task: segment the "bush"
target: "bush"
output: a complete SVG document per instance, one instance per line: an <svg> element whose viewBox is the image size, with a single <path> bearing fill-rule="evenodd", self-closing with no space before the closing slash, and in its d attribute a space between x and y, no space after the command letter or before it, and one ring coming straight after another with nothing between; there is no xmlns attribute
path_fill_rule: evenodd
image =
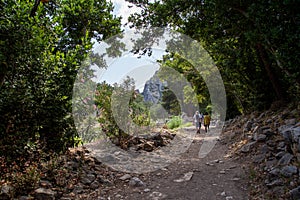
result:
<svg viewBox="0 0 300 200"><path fill-rule="evenodd" d="M182 125L182 120L180 116L173 116L170 121L167 122L167 126L170 130L171 129L177 128Z"/></svg>

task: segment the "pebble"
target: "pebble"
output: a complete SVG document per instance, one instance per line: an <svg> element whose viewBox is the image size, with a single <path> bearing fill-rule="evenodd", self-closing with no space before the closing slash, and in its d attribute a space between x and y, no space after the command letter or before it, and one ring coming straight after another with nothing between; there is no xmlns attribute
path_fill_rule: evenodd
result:
<svg viewBox="0 0 300 200"><path fill-rule="evenodd" d="M182 182L191 180L192 176L193 176L193 172L188 172L186 173L185 173L183 177L179 179L174 180L174 182Z"/></svg>
<svg viewBox="0 0 300 200"><path fill-rule="evenodd" d="M119 199L123 198L123 196L119 194L118 194L114 196L116 197L115 198Z"/></svg>
<svg viewBox="0 0 300 200"><path fill-rule="evenodd" d="M134 177L130 179L132 180L129 181L129 185L133 187L139 187L144 186L144 184L138 177Z"/></svg>
<svg viewBox="0 0 300 200"><path fill-rule="evenodd" d="M130 174L126 174L121 177L119 179L123 181L131 178L131 175Z"/></svg>
<svg viewBox="0 0 300 200"><path fill-rule="evenodd" d="M145 191L143 192L147 193L151 191L149 188L147 188L143 190Z"/></svg>

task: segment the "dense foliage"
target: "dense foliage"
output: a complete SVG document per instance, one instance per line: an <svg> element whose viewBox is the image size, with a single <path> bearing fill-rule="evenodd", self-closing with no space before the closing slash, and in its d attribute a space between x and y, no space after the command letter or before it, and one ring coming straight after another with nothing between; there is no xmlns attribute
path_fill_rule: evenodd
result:
<svg viewBox="0 0 300 200"><path fill-rule="evenodd" d="M169 0L155 1L151 3L147 0L127 0L137 5L143 9L142 13L133 15L130 19L134 27L147 27L151 26L162 27L167 27L185 34L198 41L203 45L213 58L221 73L225 84L229 109L228 116L230 117L242 112L258 109L267 109L273 101L299 100L300 69L299 64L299 13L296 8L299 7L299 1L294 0L276 1L251 1L247 0L241 1L231 0L226 2L219 0L207 0L185 1ZM204 88L199 85L198 88Z"/></svg>
<svg viewBox="0 0 300 200"><path fill-rule="evenodd" d="M76 135L71 114L71 103L73 83L81 63L87 56L92 46L92 39L100 41L120 32L120 19L115 17L111 13L113 8L111 3L99 0L72 0L40 1L36 5L34 1L24 0L20 1L14 0L0 0L0 33L1 37L0 50L0 62L1 66L0 75L0 155L4 157L5 162L20 161L24 162L32 155L32 151L41 143L42 148L58 152L74 145L74 139Z"/></svg>
<svg viewBox="0 0 300 200"><path fill-rule="evenodd" d="M100 124L101 131L113 141L120 146L134 135L142 134L143 132L142 126L148 127L150 124L150 118L149 105L144 101L143 96L135 89L135 85L134 80L128 77L122 84L118 85L119 84L110 85L105 82L99 83L97 86L96 93L95 102L100 113L97 119Z"/></svg>

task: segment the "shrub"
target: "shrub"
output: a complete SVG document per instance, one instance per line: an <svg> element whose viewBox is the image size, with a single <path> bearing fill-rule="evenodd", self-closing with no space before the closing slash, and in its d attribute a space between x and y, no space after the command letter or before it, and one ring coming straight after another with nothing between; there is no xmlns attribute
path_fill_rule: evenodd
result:
<svg viewBox="0 0 300 200"><path fill-rule="evenodd" d="M182 126L182 120L180 116L173 116L170 121L167 122L167 127L170 129L178 128L181 124Z"/></svg>

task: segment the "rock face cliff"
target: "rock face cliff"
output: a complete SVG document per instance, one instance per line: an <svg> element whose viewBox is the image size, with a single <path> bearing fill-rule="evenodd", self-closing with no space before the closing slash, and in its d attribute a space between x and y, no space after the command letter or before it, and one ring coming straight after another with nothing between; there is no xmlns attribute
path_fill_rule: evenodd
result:
<svg viewBox="0 0 300 200"><path fill-rule="evenodd" d="M167 85L168 84L164 83L161 81L160 80L156 74L154 74L154 76L149 80L145 83L144 89L142 93L143 97L144 95L144 100L145 102L149 102L154 104L158 103L161 99L162 97L162 93L165 88Z"/></svg>

